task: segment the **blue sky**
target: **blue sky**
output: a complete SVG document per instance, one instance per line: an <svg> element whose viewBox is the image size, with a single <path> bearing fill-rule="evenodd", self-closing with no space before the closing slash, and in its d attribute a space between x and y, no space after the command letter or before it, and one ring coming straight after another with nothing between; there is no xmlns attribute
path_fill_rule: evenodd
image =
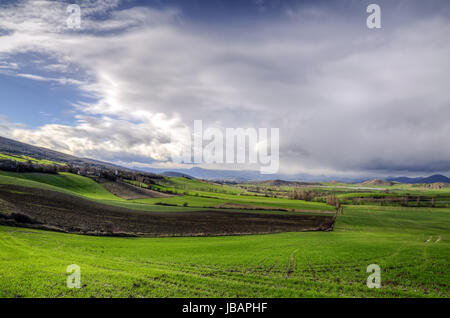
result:
<svg viewBox="0 0 450 318"><path fill-rule="evenodd" d="M71 1L2 1L0 9L0 135L80 156L86 156L130 166L175 167L169 156L185 142L184 129L192 126L193 120L202 119L207 125L223 129L230 127L279 127L281 135L280 154L282 172L334 173L376 175L446 173L450 172L450 149L446 146L450 129L450 94L447 87L450 79L450 5L447 1L352 1L188 0L182 1L75 0ZM366 27L366 6L373 2L379 4L382 11L382 29L371 30ZM82 29L68 30L66 8L69 3L79 3L82 14ZM231 168L222 166L203 165L207 168Z"/></svg>
<svg viewBox="0 0 450 318"><path fill-rule="evenodd" d="M31 128L35 129L49 122L58 122L66 124L73 124L73 101L91 101L89 97L83 95L74 85L58 83L54 81L50 81L38 80L22 76L19 74L38 74L43 77L48 78L53 78L58 76L55 72L41 68L43 62L48 65L52 65L51 61L48 57L37 54L18 54L8 59L10 63L14 63L22 66L20 72L15 73L5 72L0 74L0 94L3 98L5 107L2 111L2 115L6 115L12 121L24 124Z"/></svg>

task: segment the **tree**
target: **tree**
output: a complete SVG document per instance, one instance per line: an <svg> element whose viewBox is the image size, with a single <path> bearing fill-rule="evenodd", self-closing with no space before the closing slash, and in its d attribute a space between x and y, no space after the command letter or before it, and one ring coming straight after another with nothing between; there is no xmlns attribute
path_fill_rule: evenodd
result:
<svg viewBox="0 0 450 318"><path fill-rule="evenodd" d="M333 193L329 195L328 195L326 199L326 203L330 205L335 206L337 209L340 205L339 201L334 193Z"/></svg>
<svg viewBox="0 0 450 318"><path fill-rule="evenodd" d="M407 197L406 195L403 199L403 201L401 205L405 207L408 207L409 199L408 195Z"/></svg>

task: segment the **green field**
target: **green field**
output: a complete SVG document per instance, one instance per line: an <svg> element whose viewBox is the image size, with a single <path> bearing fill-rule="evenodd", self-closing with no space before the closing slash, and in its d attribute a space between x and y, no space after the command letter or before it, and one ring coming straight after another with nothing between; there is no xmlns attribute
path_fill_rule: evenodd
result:
<svg viewBox="0 0 450 318"><path fill-rule="evenodd" d="M333 211L333 208L323 203L265 197L256 195L242 195L214 192L191 190L184 194L185 191L180 191L180 195L167 198L154 198L134 200L126 200L118 197L110 193L99 184L89 178L69 173L50 174L38 173L17 173L0 171L0 184L8 184L47 189L84 197L99 202L107 204L121 206L134 209L151 211L162 210L189 211L193 208L209 208L219 206L228 203L240 204L278 209L311 210L318 210ZM189 180L185 184L194 183L193 189L200 189L204 190L220 188L218 185L214 186L199 181ZM236 188L227 187L233 190L226 189L226 192L231 192L238 193L241 191ZM170 181L176 180L172 184L180 184L179 178L169 178ZM160 203L172 204L176 206L162 206ZM178 188L173 187L174 192Z"/></svg>
<svg viewBox="0 0 450 318"><path fill-rule="evenodd" d="M309 232L243 236L164 238L133 238L97 237L0 226L0 297L450 297L450 274L448 270L450 255L450 209L366 205L345 205L344 215L338 216L334 232ZM228 203L243 204L288 209L276 213L294 213L290 209L334 210L323 203L253 195L238 187L224 186L180 178L166 178L160 186L185 193L175 197L134 200L124 200L110 193L99 184L88 178L67 173L53 174L0 172L0 184L15 185L59 191L99 202L147 211L186 211ZM66 267L71 264L80 265L82 289L69 289L66 285ZM369 289L366 285L368 264L378 264L381 268L381 289ZM178 206L162 206L158 203L165 202Z"/></svg>
<svg viewBox="0 0 450 318"><path fill-rule="evenodd" d="M450 209L408 209L363 206L347 208L345 215L339 218L334 232L287 233L270 235L196 238L100 238L16 228L0 227L0 297L231 297L450 297L450 281L448 265L450 254L450 228L449 223ZM69 264L78 264L81 268L82 289L68 289L65 284L66 268ZM365 283L367 276L366 267L374 262L381 267L381 289L369 289Z"/></svg>
<svg viewBox="0 0 450 318"><path fill-rule="evenodd" d="M30 162L41 165L58 165L63 166L66 164L62 163L44 159L37 159L29 156L23 155L12 155L4 154L0 153L0 159L13 160L13 161L22 162Z"/></svg>
<svg viewBox="0 0 450 318"><path fill-rule="evenodd" d="M0 171L0 184L11 184L31 187L46 188L44 189L59 191L75 195L79 195L87 198L109 200L122 200L109 192L100 185L92 180L88 178L74 174L61 172L57 174L33 173L17 173Z"/></svg>

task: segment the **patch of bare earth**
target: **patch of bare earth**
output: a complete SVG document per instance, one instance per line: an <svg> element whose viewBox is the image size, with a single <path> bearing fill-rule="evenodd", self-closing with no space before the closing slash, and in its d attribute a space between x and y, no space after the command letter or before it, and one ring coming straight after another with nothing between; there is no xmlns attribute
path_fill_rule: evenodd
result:
<svg viewBox="0 0 450 318"><path fill-rule="evenodd" d="M123 182L117 181L119 182L107 181L100 181L100 184L106 189L113 194L121 198L129 200L135 199L156 198L162 198L169 197L173 196L173 195L160 192L148 189L142 188Z"/></svg>
<svg viewBox="0 0 450 318"><path fill-rule="evenodd" d="M334 223L334 217L327 215L312 215L272 213L254 211L247 213L224 209L203 211L167 212L153 212L139 211L102 204L74 196L58 192L40 189L6 185L1 185L0 190L0 199L8 202L8 207L14 214L7 215L0 211L0 224L7 225L57 230L67 232L92 235L143 236L202 236L225 235L260 234L283 232L308 231L327 231L332 230Z"/></svg>

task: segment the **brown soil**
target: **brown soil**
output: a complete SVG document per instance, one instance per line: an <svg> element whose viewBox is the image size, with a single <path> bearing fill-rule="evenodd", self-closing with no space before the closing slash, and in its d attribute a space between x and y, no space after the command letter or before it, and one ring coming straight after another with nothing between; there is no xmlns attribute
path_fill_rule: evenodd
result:
<svg viewBox="0 0 450 318"><path fill-rule="evenodd" d="M121 198L129 200L134 199L157 198L171 197L172 195L152 190L148 189L141 188L133 185L122 182L100 181L101 185L113 194Z"/></svg>
<svg viewBox="0 0 450 318"><path fill-rule="evenodd" d="M395 183L387 181L378 179L371 179L373 180L368 180L364 182L361 183L361 185L366 186L391 186Z"/></svg>
<svg viewBox="0 0 450 318"><path fill-rule="evenodd" d="M253 211L248 213L229 210L194 211L182 212L151 212L139 211L106 205L62 193L47 190L7 185L1 185L0 190L0 202L4 202L0 207L0 224L49 229L82 234L99 235L184 236L232 235L243 234L259 234L292 231L323 231L332 230L334 223L334 217L326 215L313 215L289 214L262 212Z"/></svg>

